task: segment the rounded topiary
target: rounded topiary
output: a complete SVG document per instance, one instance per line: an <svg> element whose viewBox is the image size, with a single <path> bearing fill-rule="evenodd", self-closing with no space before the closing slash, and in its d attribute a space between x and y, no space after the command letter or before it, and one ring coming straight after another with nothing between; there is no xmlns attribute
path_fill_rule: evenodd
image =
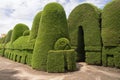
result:
<svg viewBox="0 0 120 80"><path fill-rule="evenodd" d="M62 38L58 39L55 43L54 48L56 50L66 50L71 49L70 42L67 38Z"/></svg>
<svg viewBox="0 0 120 80"><path fill-rule="evenodd" d="M68 19L69 31L70 33L71 45L76 46L78 45L78 40L77 42L78 36L78 31L81 26L83 30L84 35L83 33L84 37L85 45L89 46L94 45L101 45L100 40L101 40L100 35L100 21L99 23L100 19L100 10L96 7L90 4L86 3L78 5L74 10L73 8L73 10L70 14Z"/></svg>
<svg viewBox="0 0 120 80"><path fill-rule="evenodd" d="M22 36L24 31L27 30L29 30L28 26L24 24L20 23L16 25L15 26L13 30L11 38L11 42L14 42L18 37Z"/></svg>
<svg viewBox="0 0 120 80"><path fill-rule="evenodd" d="M54 49L54 45L57 40L62 37L69 38L68 29L68 28L65 12L63 8L60 4L56 3L50 3L45 6L43 11L41 17L38 33L38 36L37 36L35 45L33 53L32 62L32 67L35 69L42 70L46 71L47 67L47 58L48 52L49 50L53 50Z"/></svg>
<svg viewBox="0 0 120 80"><path fill-rule="evenodd" d="M120 32L120 0L113 0L113 1L109 3L104 7L102 15L102 35L103 45L106 46L117 46L120 42L120 34L119 36Z"/></svg>
<svg viewBox="0 0 120 80"><path fill-rule="evenodd" d="M74 9L73 10L70 14L68 19L68 23L70 35L71 46L75 46L78 48L76 49L78 53L78 59L81 59L81 61L84 61L85 57L85 50L97 50L95 49L99 50L97 49L101 50L101 41L100 26L100 10L96 7L88 3L83 3L85 4L81 4L79 5Z"/></svg>
<svg viewBox="0 0 120 80"><path fill-rule="evenodd" d="M26 30L23 32L23 36L28 36L30 34L30 30Z"/></svg>
<svg viewBox="0 0 120 80"><path fill-rule="evenodd" d="M41 17L42 11L41 11L37 13L33 21L32 28L30 34L30 40L35 39L37 37L39 26L40 21Z"/></svg>
<svg viewBox="0 0 120 80"><path fill-rule="evenodd" d="M12 30L10 30L7 34L6 38L5 39L5 44L9 42L11 40Z"/></svg>

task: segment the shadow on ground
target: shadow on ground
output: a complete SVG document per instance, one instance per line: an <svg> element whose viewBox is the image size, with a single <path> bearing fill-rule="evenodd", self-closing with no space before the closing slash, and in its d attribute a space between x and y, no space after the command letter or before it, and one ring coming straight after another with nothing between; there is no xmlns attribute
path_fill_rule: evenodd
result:
<svg viewBox="0 0 120 80"><path fill-rule="evenodd" d="M5 70L0 70L0 80L21 80L16 78L18 77L14 77L14 75L18 73L20 73L16 70L10 69L3 69Z"/></svg>

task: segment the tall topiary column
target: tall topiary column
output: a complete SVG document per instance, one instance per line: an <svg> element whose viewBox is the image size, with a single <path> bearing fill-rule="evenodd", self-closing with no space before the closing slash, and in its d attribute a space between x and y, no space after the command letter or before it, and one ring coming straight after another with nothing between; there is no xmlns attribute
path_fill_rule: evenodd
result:
<svg viewBox="0 0 120 80"><path fill-rule="evenodd" d="M32 62L32 68L39 70L43 70L46 71L47 67L47 58L48 52L49 50L53 50L54 49L54 45L57 40L62 37L68 38L69 37L68 34L68 28L65 12L63 8L60 4L56 3L51 3L47 4L44 8L44 9L42 13L39 27L38 34L35 45L33 53Z"/></svg>
<svg viewBox="0 0 120 80"><path fill-rule="evenodd" d="M110 66L114 67L115 66L120 68L120 58L117 57L120 57L120 51L119 53L120 49L120 45L119 47L120 41L120 0L115 0L111 2L106 5L103 10L102 17L102 33L103 47L102 58L102 62L104 66Z"/></svg>
<svg viewBox="0 0 120 80"><path fill-rule="evenodd" d="M18 37L22 36L24 31L27 30L29 30L28 26L24 24L20 23L18 24L16 24L13 30L11 38L11 42L14 42Z"/></svg>
<svg viewBox="0 0 120 80"><path fill-rule="evenodd" d="M30 34L30 40L35 39L36 39L38 33L39 25L41 17L42 11L41 11L37 13L33 21L32 28Z"/></svg>
<svg viewBox="0 0 120 80"><path fill-rule="evenodd" d="M100 26L100 10L96 7L90 4L86 3L79 5L74 9L73 10L70 14L68 20L69 29L70 35L71 44L72 46L76 46L77 47L78 57L78 61L84 61L85 59L85 53L86 55L86 62L90 64L102 64L100 63L101 59L101 43Z"/></svg>

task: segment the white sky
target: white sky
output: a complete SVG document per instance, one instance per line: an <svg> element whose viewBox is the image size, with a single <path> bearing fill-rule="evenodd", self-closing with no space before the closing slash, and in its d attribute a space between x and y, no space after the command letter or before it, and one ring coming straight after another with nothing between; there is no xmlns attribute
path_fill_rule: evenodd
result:
<svg viewBox="0 0 120 80"><path fill-rule="evenodd" d="M84 3L91 3L98 7L99 8L103 8L105 4L113 0L0 0L0 34L5 33L6 33L11 29L13 29L16 24L19 23L23 23L29 26L30 30L31 28L33 19L36 13L42 10L47 3L52 2L57 2L61 4L64 8L66 12L67 17L69 14L73 9L74 8L78 5Z"/></svg>

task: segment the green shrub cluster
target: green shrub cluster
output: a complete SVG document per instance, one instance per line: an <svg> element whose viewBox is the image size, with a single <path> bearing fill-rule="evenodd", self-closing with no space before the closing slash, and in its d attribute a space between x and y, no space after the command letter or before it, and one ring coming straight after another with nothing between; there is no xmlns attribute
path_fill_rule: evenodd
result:
<svg viewBox="0 0 120 80"><path fill-rule="evenodd" d="M68 29L68 28L65 12L63 8L60 4L56 3L50 3L46 5L43 10L41 17L38 33L38 35L36 39L35 46L33 51L32 64L32 68L39 70L41 70L46 71L47 67L47 58L48 52L49 50L53 50L54 49L54 45L57 40L62 37L69 38Z"/></svg>
<svg viewBox="0 0 120 80"><path fill-rule="evenodd" d="M71 71L75 71L76 69L76 55L74 50L50 50L48 53L47 67L47 71L50 72L62 72Z"/></svg>
<svg viewBox="0 0 120 80"><path fill-rule="evenodd" d="M45 6L43 10L37 13L33 21L31 32L29 29L27 25L20 23L16 25L15 25L14 29L9 31L5 37L1 38L0 39L0 55L10 59L14 61L29 65L30 66L35 69L50 72L60 72L75 71L76 69L76 61L85 61L89 64L93 64L107 66L113 67L120 68L120 44L119 46L120 41L120 37L119 35L120 31L119 27L120 23L120 0L114 0L108 4L104 7L103 11L101 11L96 7L90 4L86 3L77 6L70 14L68 18L68 23L67 21L64 9L63 8L60 4L56 3L50 3ZM70 37L69 39L69 35L70 33Z"/></svg>

